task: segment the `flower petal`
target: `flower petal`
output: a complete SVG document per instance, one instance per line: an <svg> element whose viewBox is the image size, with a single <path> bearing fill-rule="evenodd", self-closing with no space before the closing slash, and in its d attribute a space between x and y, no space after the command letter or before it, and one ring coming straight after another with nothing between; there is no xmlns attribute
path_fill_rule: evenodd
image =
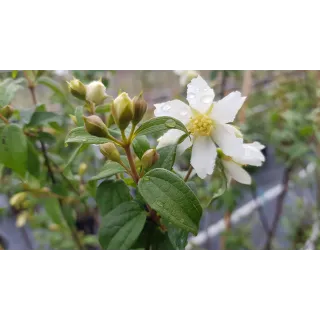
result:
<svg viewBox="0 0 320 320"><path fill-rule="evenodd" d="M191 164L194 169L199 177L203 179L208 175L212 174L214 169L217 152L216 147L210 137L206 136L200 136L196 138L195 137L193 145L191 159Z"/></svg>
<svg viewBox="0 0 320 320"><path fill-rule="evenodd" d="M236 157L232 158L237 162L244 165L261 166L264 161L265 161L265 157L261 151L264 147L263 145L258 142L254 142L254 143L247 144L243 144L244 150L245 151L243 156L241 157Z"/></svg>
<svg viewBox="0 0 320 320"><path fill-rule="evenodd" d="M221 123L226 123L233 122L239 110L242 106L246 98L247 97L241 97L241 93L238 91L234 91L236 92L232 92L225 97L219 101L214 103L214 106L212 111L211 114L212 119L216 120Z"/></svg>
<svg viewBox="0 0 320 320"><path fill-rule="evenodd" d="M159 138L158 141L157 149L170 145L175 144L178 140L184 133L180 130L176 129L172 129L168 131L165 134Z"/></svg>
<svg viewBox="0 0 320 320"><path fill-rule="evenodd" d="M227 171L227 175L229 175L235 180L239 182L239 183L246 184L250 185L252 181L251 177L246 170L245 170L239 165L232 161L228 160L229 161L223 160L222 161L223 165L226 171Z"/></svg>
<svg viewBox="0 0 320 320"><path fill-rule="evenodd" d="M190 147L191 147L193 142L193 138L191 135L191 139L188 137L181 143L178 145L177 150L178 155L181 155L186 150Z"/></svg>
<svg viewBox="0 0 320 320"><path fill-rule="evenodd" d="M201 113L205 113L210 107L213 101L215 95L213 89L209 87L205 80L200 76L199 76L195 78L188 84L187 88L187 99L190 105L191 106L195 109Z"/></svg>
<svg viewBox="0 0 320 320"><path fill-rule="evenodd" d="M154 113L156 117L165 116L169 116L175 118L179 120L184 124L187 124L192 114L189 106L183 102L179 100L171 100L173 101L164 102L166 103L155 104L155 108Z"/></svg>
<svg viewBox="0 0 320 320"><path fill-rule="evenodd" d="M259 150L261 150L265 149L265 146L259 142L257 141L254 142L246 145L250 145L254 147Z"/></svg>
<svg viewBox="0 0 320 320"><path fill-rule="evenodd" d="M242 138L236 136L236 132L232 126L230 126L223 124L216 124L216 125L212 132L212 137L213 141L217 143L220 148L222 149L223 153L229 156L234 157L242 157L244 153L243 140Z"/></svg>

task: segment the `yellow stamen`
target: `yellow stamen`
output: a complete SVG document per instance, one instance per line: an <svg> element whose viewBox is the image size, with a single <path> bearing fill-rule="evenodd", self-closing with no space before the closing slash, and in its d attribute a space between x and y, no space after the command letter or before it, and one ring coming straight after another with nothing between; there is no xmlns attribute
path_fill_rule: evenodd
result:
<svg viewBox="0 0 320 320"><path fill-rule="evenodd" d="M198 136L208 136L211 134L212 130L214 127L214 121L206 115L204 114L198 114L191 118L191 119L187 127L188 129L193 135Z"/></svg>

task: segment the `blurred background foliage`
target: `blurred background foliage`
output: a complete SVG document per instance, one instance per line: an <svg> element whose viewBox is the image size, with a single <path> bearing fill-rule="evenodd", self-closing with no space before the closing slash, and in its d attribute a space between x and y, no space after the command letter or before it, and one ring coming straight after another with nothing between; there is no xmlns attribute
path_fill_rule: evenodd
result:
<svg viewBox="0 0 320 320"><path fill-rule="evenodd" d="M81 121L82 106L68 91L66 81L75 77L86 83L100 79L107 88L107 93L115 96L120 89L132 96L139 94L142 89L149 108L145 118L151 117L154 109L153 104L177 98L185 101L186 84L182 84L181 77L172 71L11 71L0 73L0 108L10 104L14 109L10 122L20 125L28 142L20 148L28 149L27 172L22 185L18 167L9 168L0 160L0 248L5 249L16 231L21 231L21 240L27 248L48 249L77 249L82 248L99 249L96 234L100 219L94 198L98 181L92 179L103 165L103 160L95 146L64 145L66 134L74 125L72 116ZM307 246L318 249L320 244L318 239L319 195L319 126L320 122L319 101L319 71L220 71L196 71L209 82L214 89L216 100L237 89L248 97L239 115L236 123L249 141L259 141L265 145L266 164L260 168L248 168L254 179L253 186L245 186L233 183L227 191L210 205L202 221L202 232L206 235L209 227L219 224L223 228L213 236L207 233L206 241L190 246L195 249L300 249ZM217 173L203 182L195 176L189 184L202 203L208 203L214 194L220 190L219 179L215 179ZM248 216L234 223L233 212L250 201L260 201L265 193L278 185L283 189L271 201L272 205L256 206ZM190 154L188 150L174 167L177 173L186 171ZM18 206L9 205L9 199L20 192L27 192ZM107 104L98 112L102 118L107 119L109 109ZM15 229L8 233L5 220L14 221ZM19 149L19 135L11 142ZM4 123L0 121L0 135L4 129ZM48 170L47 161L51 164Z"/></svg>

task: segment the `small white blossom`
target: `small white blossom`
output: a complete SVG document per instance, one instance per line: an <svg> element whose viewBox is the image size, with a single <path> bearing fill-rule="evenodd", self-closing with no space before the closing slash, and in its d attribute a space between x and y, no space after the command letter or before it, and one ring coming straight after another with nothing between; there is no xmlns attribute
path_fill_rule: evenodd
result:
<svg viewBox="0 0 320 320"><path fill-rule="evenodd" d="M243 146L245 151L242 157L232 157L222 156L222 163L228 180L228 184L230 183L231 179L233 179L240 183L245 184L251 184L252 181L250 176L247 171L241 167L247 165L257 166L261 166L265 160L265 158L261 150L266 147L258 142L254 142L249 144L243 144Z"/></svg>
<svg viewBox="0 0 320 320"><path fill-rule="evenodd" d="M187 84L188 83L194 78L198 76L198 72L193 70L175 70L174 73L179 76L179 80L180 86L184 88Z"/></svg>
<svg viewBox="0 0 320 320"><path fill-rule="evenodd" d="M191 159L191 164L200 178L204 178L213 173L217 152L216 144L220 147L225 155L235 157L242 157L244 153L243 143L243 139L240 131L228 123L235 121L234 120L246 97L241 97L240 92L232 92L220 101L214 102L214 92L202 77L198 76L189 83L187 89L187 98L189 105L179 100L174 100L155 105L156 109L154 113L156 117L163 116L169 116L178 119L189 129L191 140L187 138L184 142L179 145L178 152L182 153L193 144ZM175 129L171 129L164 136L160 138L158 148L163 147L167 145L176 143L183 132Z"/></svg>

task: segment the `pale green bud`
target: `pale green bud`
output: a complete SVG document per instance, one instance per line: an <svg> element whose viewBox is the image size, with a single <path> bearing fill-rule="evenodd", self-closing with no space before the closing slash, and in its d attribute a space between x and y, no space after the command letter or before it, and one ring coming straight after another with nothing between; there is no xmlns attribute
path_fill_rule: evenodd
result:
<svg viewBox="0 0 320 320"><path fill-rule="evenodd" d="M114 102L111 107L111 110L114 120L120 129L122 130L126 129L130 122L132 121L133 117L133 103L131 99L129 97L127 93L123 92L114 100Z"/></svg>
<svg viewBox="0 0 320 320"><path fill-rule="evenodd" d="M79 175L82 176L83 176L86 171L87 171L88 165L86 163L82 163L79 165L79 168L78 172L79 170Z"/></svg>
<svg viewBox="0 0 320 320"><path fill-rule="evenodd" d="M74 79L69 82L66 83L68 83L68 87L72 95L79 99L84 100L86 99L86 86L79 80L74 78Z"/></svg>
<svg viewBox="0 0 320 320"><path fill-rule="evenodd" d="M110 142L107 143L103 144L102 143L99 147L101 153L108 159L115 162L119 162L120 160L120 154L114 143Z"/></svg>
<svg viewBox="0 0 320 320"><path fill-rule="evenodd" d="M154 164L156 163L159 158L159 155L155 149L148 149L143 155L141 159L141 164L144 169L148 169L149 168Z"/></svg>
<svg viewBox="0 0 320 320"><path fill-rule="evenodd" d="M135 125L139 123L143 117L146 112L147 108L147 103L142 96L142 94L140 94L140 95L133 98L133 116L132 123Z"/></svg>
<svg viewBox="0 0 320 320"><path fill-rule="evenodd" d="M4 106L2 109L1 107L0 114L3 116L7 119L8 119L13 115L14 109L12 106L8 105Z"/></svg>
<svg viewBox="0 0 320 320"><path fill-rule="evenodd" d="M19 228L23 227L26 223L29 216L29 212L25 210L23 211L17 216L16 221L16 227Z"/></svg>
<svg viewBox="0 0 320 320"><path fill-rule="evenodd" d="M94 81L92 82L86 86L86 100L90 101L98 105L102 104L103 102L107 97L106 91L106 87L104 85L101 81Z"/></svg>
<svg viewBox="0 0 320 320"><path fill-rule="evenodd" d="M88 133L94 136L107 138L109 136L107 127L106 126L100 117L95 115L90 115L92 116L84 117L83 116L85 127Z"/></svg>
<svg viewBox="0 0 320 320"><path fill-rule="evenodd" d="M22 203L26 200L27 194L26 192L20 192L14 195L10 198L9 202L12 207L19 208Z"/></svg>

